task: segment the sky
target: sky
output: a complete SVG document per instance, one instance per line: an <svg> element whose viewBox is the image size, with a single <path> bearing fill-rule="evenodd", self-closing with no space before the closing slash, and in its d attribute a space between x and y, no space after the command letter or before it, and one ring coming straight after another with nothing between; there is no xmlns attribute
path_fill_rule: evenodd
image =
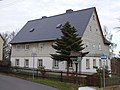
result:
<svg viewBox="0 0 120 90"><path fill-rule="evenodd" d="M113 38L112 42L117 44L117 48L115 49L115 53L119 53L117 52L120 51L120 30L118 33L117 29L114 28L120 26L120 0L0 0L0 33L11 31L19 31L27 22L27 21L41 18L43 16L47 16L47 17L60 14L65 12L68 9L73 9L74 11L88 8L92 7L96 7L98 16L100 21L100 22L102 29L105 25L107 28L108 32L112 33L113 34Z"/></svg>

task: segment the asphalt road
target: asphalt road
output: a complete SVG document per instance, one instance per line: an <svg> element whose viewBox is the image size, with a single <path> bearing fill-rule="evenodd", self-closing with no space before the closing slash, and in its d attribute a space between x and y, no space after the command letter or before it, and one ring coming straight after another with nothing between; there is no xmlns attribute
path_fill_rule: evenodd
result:
<svg viewBox="0 0 120 90"><path fill-rule="evenodd" d="M9 76L1 75L0 73L0 90L58 90L58 89L44 85L35 83L21 79Z"/></svg>

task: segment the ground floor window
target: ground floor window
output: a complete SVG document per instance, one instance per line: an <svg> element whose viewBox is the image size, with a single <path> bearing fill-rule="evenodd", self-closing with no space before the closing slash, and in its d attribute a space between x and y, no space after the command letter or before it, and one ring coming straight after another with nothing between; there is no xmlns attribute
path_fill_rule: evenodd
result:
<svg viewBox="0 0 120 90"><path fill-rule="evenodd" d="M88 59L86 59L86 69L90 69L90 60Z"/></svg>
<svg viewBox="0 0 120 90"><path fill-rule="evenodd" d="M38 67L39 67L43 66L43 60L42 59L38 59Z"/></svg>
<svg viewBox="0 0 120 90"><path fill-rule="evenodd" d="M53 66L54 68L58 68L59 66L59 61L55 60L53 60Z"/></svg>
<svg viewBox="0 0 120 90"><path fill-rule="evenodd" d="M19 66L19 59L16 59L15 62L15 66Z"/></svg>
<svg viewBox="0 0 120 90"><path fill-rule="evenodd" d="M29 67L29 60L27 59L25 59L24 64L25 67Z"/></svg>
<svg viewBox="0 0 120 90"><path fill-rule="evenodd" d="M96 59L93 59L93 67L96 66Z"/></svg>
<svg viewBox="0 0 120 90"><path fill-rule="evenodd" d="M102 61L103 60L99 59L99 67L102 67Z"/></svg>

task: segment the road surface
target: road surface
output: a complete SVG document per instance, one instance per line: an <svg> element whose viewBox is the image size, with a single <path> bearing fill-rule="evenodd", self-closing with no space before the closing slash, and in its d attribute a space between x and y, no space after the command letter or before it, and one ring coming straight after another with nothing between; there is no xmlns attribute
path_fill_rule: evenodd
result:
<svg viewBox="0 0 120 90"><path fill-rule="evenodd" d="M35 83L21 79L9 76L3 75L0 74L0 90L58 90L58 89L44 85Z"/></svg>

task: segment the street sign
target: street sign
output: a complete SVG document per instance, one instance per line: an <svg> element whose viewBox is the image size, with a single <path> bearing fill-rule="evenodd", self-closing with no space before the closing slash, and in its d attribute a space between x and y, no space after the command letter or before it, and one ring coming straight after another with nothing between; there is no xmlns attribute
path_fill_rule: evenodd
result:
<svg viewBox="0 0 120 90"><path fill-rule="evenodd" d="M103 54L101 56L101 60L107 60L107 55Z"/></svg>

